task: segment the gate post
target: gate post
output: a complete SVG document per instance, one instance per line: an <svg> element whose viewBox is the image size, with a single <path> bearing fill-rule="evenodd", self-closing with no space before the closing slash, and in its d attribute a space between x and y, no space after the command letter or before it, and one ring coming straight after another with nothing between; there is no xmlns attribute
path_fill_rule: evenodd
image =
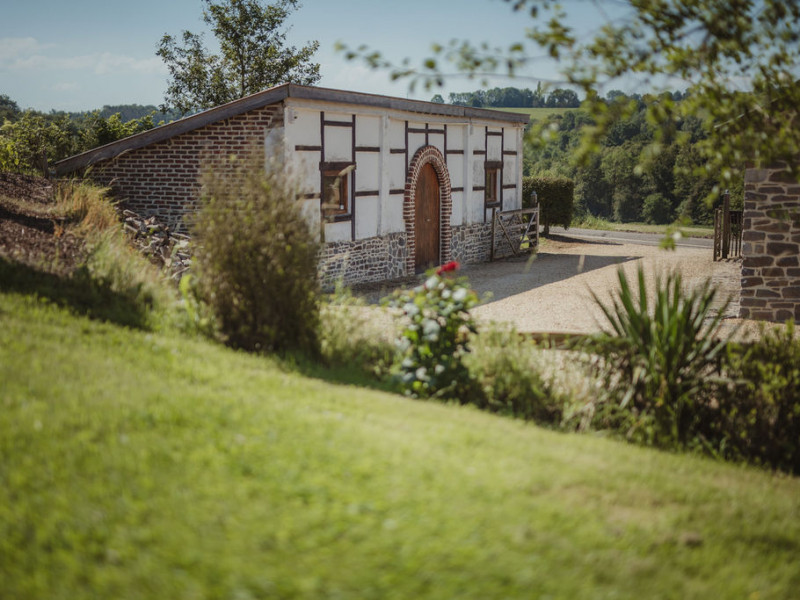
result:
<svg viewBox="0 0 800 600"><path fill-rule="evenodd" d="M723 213L722 218L723 222L722 224L723 228L722 237L722 258L727 260L729 253L730 245L731 229L730 206L730 195L727 189L723 194Z"/></svg>

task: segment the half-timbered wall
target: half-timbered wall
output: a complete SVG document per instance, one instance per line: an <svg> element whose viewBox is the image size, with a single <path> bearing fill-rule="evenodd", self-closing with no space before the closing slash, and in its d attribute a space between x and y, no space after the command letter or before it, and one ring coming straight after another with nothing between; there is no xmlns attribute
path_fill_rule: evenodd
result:
<svg viewBox="0 0 800 600"><path fill-rule="evenodd" d="M295 101L288 104L285 112L286 152L303 176L307 213L316 215L315 227L320 227L321 210L317 209L321 200L320 166L325 163L353 161L355 168L351 175L352 203L349 215L328 219L322 230L327 246L322 268L329 278L344 277L350 283L407 275L413 272L415 241L410 224L409 181L413 179L413 159L422 148L435 149L437 169L445 168L450 184L448 193L442 199L442 228L440 257L467 262L488 261L490 249L491 209L502 210L521 208L521 150L522 126L485 123L410 114L399 111L371 110L356 106L349 108L304 101ZM499 197L493 206L485 203L485 170L487 163L500 167ZM397 267L398 259L405 263L405 268Z"/></svg>

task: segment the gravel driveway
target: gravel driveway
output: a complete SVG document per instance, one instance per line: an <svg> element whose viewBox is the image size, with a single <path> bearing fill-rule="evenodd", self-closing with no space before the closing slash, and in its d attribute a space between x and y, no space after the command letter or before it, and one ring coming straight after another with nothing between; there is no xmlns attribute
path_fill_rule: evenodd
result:
<svg viewBox="0 0 800 600"><path fill-rule="evenodd" d="M581 333L597 332L601 327L603 316L592 296L592 292L605 301L619 288L617 269L621 265L631 281L636 275L637 265L643 265L651 286L657 273L665 273L672 269L680 270L687 287L696 286L710 277L720 290L718 306L729 296L733 298L724 315L727 321L738 316L739 301L740 261L712 262L711 250L699 248L678 248L672 251L663 250L657 246L607 241L588 241L566 236L553 236L542 242L539 253L531 260L515 259L486 264L466 266L462 271L479 294L491 293L491 299L473 311L480 319L511 322L521 331Z"/></svg>
<svg viewBox="0 0 800 600"><path fill-rule="evenodd" d="M588 241L564 235L554 235L541 242L539 253L534 257L517 258L461 267L460 273L467 276L472 287L482 296L489 295L488 300L472 311L479 320L487 321L510 322L521 332L592 333L602 329L603 314L592 298L592 291L601 299L608 299L619 287L616 270L621 264L630 279L635 278L637 265L642 264L651 286L656 273L665 273L671 269L679 269L687 287L696 286L710 277L719 290L717 307L730 295L732 302L724 313L726 330L741 326L741 333L748 337L758 331L758 325L753 322L743 322L738 319L741 262L736 260L713 262L711 249L680 247L672 251L663 250L656 246L603 240ZM374 302L391 289L374 287L360 292L368 301ZM415 285L407 280L404 285Z"/></svg>

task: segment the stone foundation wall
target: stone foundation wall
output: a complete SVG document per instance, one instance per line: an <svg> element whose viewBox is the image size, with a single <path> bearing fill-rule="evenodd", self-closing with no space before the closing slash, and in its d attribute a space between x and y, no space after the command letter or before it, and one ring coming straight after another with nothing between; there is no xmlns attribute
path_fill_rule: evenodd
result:
<svg viewBox="0 0 800 600"><path fill-rule="evenodd" d="M476 223L452 228L451 251L452 260L467 264L489 262L491 254L491 223Z"/></svg>
<svg viewBox="0 0 800 600"><path fill-rule="evenodd" d="M408 245L405 232L353 241L331 242L325 245L320 258L320 278L323 288L332 288L339 279L347 285L376 282L407 276Z"/></svg>
<svg viewBox="0 0 800 600"><path fill-rule="evenodd" d="M760 169L747 169L745 177L745 195L743 219L743 253L740 317L781 322L791 318L800 321L800 185L795 177L790 174L784 165L778 165L770 168Z"/></svg>

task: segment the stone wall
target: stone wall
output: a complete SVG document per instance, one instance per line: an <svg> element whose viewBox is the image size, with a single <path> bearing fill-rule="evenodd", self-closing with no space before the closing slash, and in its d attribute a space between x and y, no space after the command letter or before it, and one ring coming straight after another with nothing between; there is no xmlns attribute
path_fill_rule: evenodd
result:
<svg viewBox="0 0 800 600"><path fill-rule="evenodd" d="M321 283L324 289L332 288L338 280L347 285L376 282L403 277L408 274L406 269L408 253L406 234L404 232L354 241L329 242L323 248L320 259L319 268Z"/></svg>
<svg viewBox="0 0 800 600"><path fill-rule="evenodd" d="M225 159L231 155L242 156L255 145L263 145L267 130L282 125L282 107L277 105L257 109L120 155L110 160L97 164L89 174L92 179L111 188L116 198L122 201L123 206L145 217L155 215L170 226L173 231L186 231L185 217L196 211L200 187L199 176L204 164Z"/></svg>
<svg viewBox="0 0 800 600"><path fill-rule="evenodd" d="M476 223L452 228L451 249L451 255L453 260L466 264L488 262L491 255L491 223Z"/></svg>
<svg viewBox="0 0 800 600"><path fill-rule="evenodd" d="M788 172L784 163L770 168L759 169L751 168L746 171L743 222L743 253L740 317L780 322L790 319L800 320L800 185L795 177Z"/></svg>

